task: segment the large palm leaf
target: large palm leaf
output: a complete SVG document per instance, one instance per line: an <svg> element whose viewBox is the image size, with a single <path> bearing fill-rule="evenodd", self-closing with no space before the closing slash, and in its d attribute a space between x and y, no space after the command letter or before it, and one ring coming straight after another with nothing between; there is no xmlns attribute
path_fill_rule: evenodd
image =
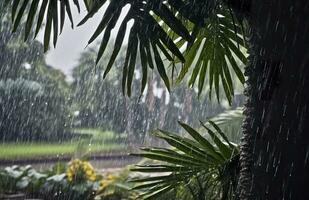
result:
<svg viewBox="0 0 309 200"><path fill-rule="evenodd" d="M145 1L137 0L83 0L89 12L79 24L83 24L94 15L107 3L109 3L100 23L89 41L91 43L102 34L102 40L97 59L97 63L104 53L110 39L111 31L119 20L122 9L129 4L130 8L120 25L114 45L114 50L106 67L104 77L108 74L123 44L129 21L134 20L133 26L129 31L129 39L125 62L123 68L123 75L122 79L123 89L130 96L135 67L136 59L140 57L143 77L141 83L143 92L146 85L148 70L156 67L168 90L170 88L170 79L166 68L163 62L166 59L173 63L178 62L185 63L177 80L181 80L189 69L194 64L190 81L191 86L199 74L199 88L202 92L206 74L208 68L210 89L214 87L218 97L220 82L229 101L233 95L233 84L230 73L231 68L243 83L244 79L236 60L240 59L245 64L246 58L240 49L243 44L243 39L239 24L232 16L221 2L216 0L204 1L174 0L149 0ZM15 31L23 16L27 16L27 21L25 29L25 35L27 39L29 31L34 25L34 21L37 17L36 30L37 34L45 18L44 45L47 51L51 38L51 33L53 28L53 43L56 45L58 35L61 31L67 14L73 25L73 22L69 0L36 0L28 1L15 0L10 3L12 7L12 17ZM76 7L80 9L79 0L72 0ZM189 48L184 53L181 47L187 43ZM26 12L28 7L30 11Z"/></svg>
<svg viewBox="0 0 309 200"><path fill-rule="evenodd" d="M198 194L192 190L192 196L196 199L205 199L206 197L214 197L224 199L232 197L235 191L238 173L238 165L239 153L238 146L230 142L218 127L218 126L209 120L210 126L202 124L207 132L209 137L204 137L199 133L188 125L181 123L180 124L192 138L182 137L176 134L161 130L155 133L156 136L164 140L174 148L143 148L142 152L134 155L140 156L161 162L159 164L143 165L138 165L131 170L148 174L148 176L133 179L132 182L141 183L132 189L141 190L141 197L145 199L157 199L161 196L174 190L181 185L187 185L189 188L192 183L201 183L198 187L194 186L190 188L197 188L202 187Z"/></svg>
<svg viewBox="0 0 309 200"><path fill-rule="evenodd" d="M215 12L206 19L206 24L201 27L194 25L190 25L191 31L195 36L195 40L185 52L186 61L180 72L177 81L181 81L189 71L191 68L191 75L189 79L189 86L192 88L197 81L197 87L200 95L204 87L208 70L208 85L210 90L209 92L210 98L214 87L217 98L219 98L220 81L221 83L225 94L230 104L234 93L233 77L231 74L231 70L235 73L240 82L243 84L245 80L240 65L245 65L247 61L245 54L245 42L241 25L234 18L233 14L226 7L220 7L215 10ZM180 46L185 44L184 40L177 38L178 42L176 43Z"/></svg>

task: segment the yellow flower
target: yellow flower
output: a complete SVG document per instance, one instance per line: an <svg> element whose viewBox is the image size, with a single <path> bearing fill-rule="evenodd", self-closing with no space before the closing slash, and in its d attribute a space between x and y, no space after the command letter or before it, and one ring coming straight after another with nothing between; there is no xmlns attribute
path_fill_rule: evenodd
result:
<svg viewBox="0 0 309 200"><path fill-rule="evenodd" d="M66 174L69 181L72 181L72 178L73 176L71 172L67 172L67 174Z"/></svg>
<svg viewBox="0 0 309 200"><path fill-rule="evenodd" d="M69 181L72 181L73 179L76 175L78 176L77 179L80 180L84 180L95 181L96 177L94 169L90 163L86 161L82 161L78 159L75 159L70 162L69 163L67 170L67 176Z"/></svg>
<svg viewBox="0 0 309 200"><path fill-rule="evenodd" d="M91 170L87 170L86 173L86 175L90 177L93 173L93 171Z"/></svg>
<svg viewBox="0 0 309 200"><path fill-rule="evenodd" d="M88 178L90 181L95 181L96 177L94 174Z"/></svg>
<svg viewBox="0 0 309 200"><path fill-rule="evenodd" d="M89 170L93 170L93 166L88 162L84 162L83 164L85 168L85 169Z"/></svg>
<svg viewBox="0 0 309 200"><path fill-rule="evenodd" d="M108 180L112 180L116 178L111 174L110 173L107 177Z"/></svg>
<svg viewBox="0 0 309 200"><path fill-rule="evenodd" d="M72 172L75 171L75 167L72 165L67 169Z"/></svg>
<svg viewBox="0 0 309 200"><path fill-rule="evenodd" d="M109 181L104 179L103 178L100 182L100 190L101 190L107 187L109 183Z"/></svg>

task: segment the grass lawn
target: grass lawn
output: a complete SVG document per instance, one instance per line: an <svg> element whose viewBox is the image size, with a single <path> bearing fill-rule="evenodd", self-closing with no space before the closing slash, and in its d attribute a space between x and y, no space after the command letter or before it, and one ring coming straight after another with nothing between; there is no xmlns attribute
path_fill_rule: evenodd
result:
<svg viewBox="0 0 309 200"><path fill-rule="evenodd" d="M0 143L0 159L9 159L29 157L46 156L51 155L72 154L77 153L75 154L81 155L107 151L114 150L124 150L126 145L116 143L114 139L115 137L115 133L108 131L104 131L97 129L76 129L72 131L78 134L87 134L92 136L88 139L83 139L77 140L75 139L71 141L60 143L42 143L37 142L29 143Z"/></svg>
<svg viewBox="0 0 309 200"><path fill-rule="evenodd" d="M124 149L124 145L118 144L93 144L84 146L80 149L80 146L78 142L74 142L70 143L49 144L43 143L8 143L0 144L0 158L11 159L19 157L26 157L45 156L49 155L68 154L72 154L79 150L83 151L83 153L89 153L102 152L112 150L119 150Z"/></svg>

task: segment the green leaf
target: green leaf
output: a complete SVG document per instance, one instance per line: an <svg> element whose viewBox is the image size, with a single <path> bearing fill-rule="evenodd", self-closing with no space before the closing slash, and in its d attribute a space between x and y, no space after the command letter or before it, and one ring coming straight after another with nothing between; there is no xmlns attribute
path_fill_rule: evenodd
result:
<svg viewBox="0 0 309 200"><path fill-rule="evenodd" d="M198 41L195 41L190 49L185 56L186 60L186 61L179 74L177 78L177 82L180 83L183 79L187 73L190 67L191 67L200 47L201 40L196 40ZM201 60L200 58L197 59ZM201 56L201 55L202 54L198 55Z"/></svg>
<svg viewBox="0 0 309 200"><path fill-rule="evenodd" d="M105 72L104 73L103 77L104 79L112 67L119 52L122 46L123 40L126 32L127 24L127 20L124 20L121 25L115 41L114 49L111 56L106 68Z"/></svg>
<svg viewBox="0 0 309 200"><path fill-rule="evenodd" d="M40 1L38 0L33 0L33 1L30 8L26 23L25 30L25 40L24 38L25 42L29 36L33 23L34 19L38 6L38 5Z"/></svg>
<svg viewBox="0 0 309 200"><path fill-rule="evenodd" d="M16 21L15 20L15 18L17 11L20 1L21 0L14 0L12 6L12 10L11 14L12 22Z"/></svg>
<svg viewBox="0 0 309 200"><path fill-rule="evenodd" d="M223 39L226 43L226 45L230 48L228 49L232 50L235 55L241 60L243 64L247 64L247 59L243 53L242 53L240 49L238 49L236 45L230 40L225 37L223 37Z"/></svg>
<svg viewBox="0 0 309 200"><path fill-rule="evenodd" d="M65 1L60 1L60 33L62 33L64 26L65 19L66 13L66 6L64 2Z"/></svg>
<svg viewBox="0 0 309 200"><path fill-rule="evenodd" d="M170 186L164 187L163 189L159 190L158 190L150 195L144 197L145 200L149 200L154 199L154 200L161 196L172 189L173 189L174 186L172 185Z"/></svg>
<svg viewBox="0 0 309 200"><path fill-rule="evenodd" d="M36 37L40 30L41 26L42 25L45 13L48 3L48 0L43 0L43 2L42 2L38 17L38 19L35 33L35 37Z"/></svg>
<svg viewBox="0 0 309 200"><path fill-rule="evenodd" d="M65 4L66 11L68 15L69 19L71 23L71 28L75 27L74 26L73 18L70 6L69 0L63 0L63 1Z"/></svg>
<svg viewBox="0 0 309 200"><path fill-rule="evenodd" d="M195 130L189 126L183 123L179 122L178 122L190 135L204 147L207 152L215 158L222 161L223 159L222 155L217 152L216 151L214 146L207 140L203 137Z"/></svg>
<svg viewBox="0 0 309 200"><path fill-rule="evenodd" d="M53 2L52 5L51 11L53 23L53 32L54 36L53 41L54 47L56 47L56 45L58 38L58 5L57 1L50 1Z"/></svg>
<svg viewBox="0 0 309 200"><path fill-rule="evenodd" d="M187 167L181 166L162 165L146 165L140 166L138 165L133 168L129 170L132 171L143 172L145 173L150 172L154 173L169 172L177 172L181 173L183 171L188 171L194 169L194 167L192 166Z"/></svg>
<svg viewBox="0 0 309 200"><path fill-rule="evenodd" d="M99 1L93 1L93 5L92 8L87 14L81 21L82 22L79 22L78 26L81 26L82 25L95 15L105 3L107 1L105 0L101 0Z"/></svg>
<svg viewBox="0 0 309 200"><path fill-rule="evenodd" d="M114 28L119 17L121 12L121 10L120 10L115 13L109 22L105 30L105 32L100 46L96 61L96 63L97 65L104 52L106 48L110 37L111 31Z"/></svg>
<svg viewBox="0 0 309 200"><path fill-rule="evenodd" d="M235 148L235 146L231 144L227 137L219 127L219 126L216 125L213 121L209 120L208 119L208 123L210 123L220 135L224 140L225 141L227 142L231 149L232 147L232 149Z"/></svg>
<svg viewBox="0 0 309 200"><path fill-rule="evenodd" d="M187 29L182 23L180 20L175 17L175 16L166 5L162 4L161 4L157 7L159 8L154 10L154 11L173 31L183 38L188 41L191 41L192 39L192 38Z"/></svg>
<svg viewBox="0 0 309 200"><path fill-rule="evenodd" d="M170 133L169 132L169 136L163 131L161 129L160 133L155 134L155 136L156 136L163 139L167 142L172 146L178 149L188 155L196 159L198 159L205 163L206 164L216 164L211 162L206 158L209 156L209 155L193 145L185 141L184 140L184 139L175 135L174 134L172 138L171 136L173 135Z"/></svg>
<svg viewBox="0 0 309 200"><path fill-rule="evenodd" d="M145 49L143 45L141 43L139 47L140 49L140 56L141 60L142 72L142 81L141 90L140 94L142 95L145 89L147 82L147 57Z"/></svg>
<svg viewBox="0 0 309 200"><path fill-rule="evenodd" d="M225 144L221 141L219 137L217 137L217 135L209 128L201 122L201 124L208 132L208 133L211 137L213 141L219 149L222 156L226 159L227 159L231 158L233 151L232 149L231 149Z"/></svg>
<svg viewBox="0 0 309 200"><path fill-rule="evenodd" d="M146 153L133 154L131 155L139 156L155 160L166 162L178 165L189 166L202 166L204 165L198 162L198 161L191 158L187 156L181 155L174 152L174 153L169 152L161 150L157 150L151 149L150 152ZM175 157L176 156L178 157Z"/></svg>
<svg viewBox="0 0 309 200"><path fill-rule="evenodd" d="M18 27L18 25L19 25L23 15L28 4L28 0L24 0L18 12L16 19L14 21L13 32L17 32L16 31Z"/></svg>
<svg viewBox="0 0 309 200"><path fill-rule="evenodd" d="M152 43L152 47L154 54L155 59L157 68L160 75L163 80L168 91L170 91L170 86L169 79L166 73L164 65L160 56L157 49L156 45Z"/></svg>
<svg viewBox="0 0 309 200"><path fill-rule="evenodd" d="M49 48L50 37L51 33L52 23L52 17L47 17L47 21L44 34L44 52L46 52ZM50 15L51 13L49 12L53 12L51 10L52 3L51 2L49 3L48 14L46 15Z"/></svg>
<svg viewBox="0 0 309 200"><path fill-rule="evenodd" d="M138 39L135 34L131 34L133 35L133 38L128 38L132 40L132 45L130 46L128 46L131 52L130 61L128 67L127 84L127 93L130 98L131 94L131 91L133 79L135 67L136 57L137 57L138 43ZM134 31L134 29L130 30L133 31Z"/></svg>

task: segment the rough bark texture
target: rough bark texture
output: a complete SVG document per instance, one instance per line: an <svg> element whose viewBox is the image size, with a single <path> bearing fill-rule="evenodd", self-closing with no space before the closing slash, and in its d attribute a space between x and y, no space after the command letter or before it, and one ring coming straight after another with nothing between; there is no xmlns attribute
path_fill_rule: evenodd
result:
<svg viewBox="0 0 309 200"><path fill-rule="evenodd" d="M309 3L305 0L292 1L286 0L261 0L252 2L250 12L250 24L252 28L250 42L252 46L250 50L250 63L246 70L246 74L248 77L246 93L248 99L245 107L244 136L241 151L241 173L239 183L240 199L309 199L309 165L308 161L309 149L309 88L309 42Z"/></svg>

